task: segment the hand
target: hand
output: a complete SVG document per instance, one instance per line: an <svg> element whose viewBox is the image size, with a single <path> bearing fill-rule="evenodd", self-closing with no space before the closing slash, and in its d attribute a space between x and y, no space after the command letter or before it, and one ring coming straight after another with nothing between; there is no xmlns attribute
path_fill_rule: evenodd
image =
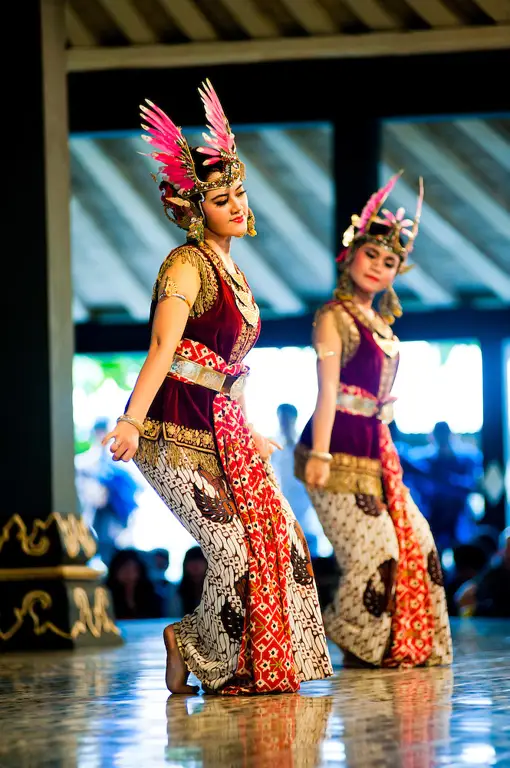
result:
<svg viewBox="0 0 510 768"><path fill-rule="evenodd" d="M476 607L477 597L477 585L472 581L468 581L463 584L456 592L453 599L460 609L473 609Z"/></svg>
<svg viewBox="0 0 510 768"><path fill-rule="evenodd" d="M314 457L310 457L307 461L305 468L305 481L307 486L311 489L316 489L320 490L324 488L329 479L330 473L330 463L321 459Z"/></svg>
<svg viewBox="0 0 510 768"><path fill-rule="evenodd" d="M282 446L273 440L263 436L254 429L252 424L248 424L248 427L251 433L257 451L263 460L267 460L276 449L282 450Z"/></svg>
<svg viewBox="0 0 510 768"><path fill-rule="evenodd" d="M138 430L135 426L123 421L117 423L116 427L106 435L102 442L103 447L107 445L109 441L113 438L113 442L110 446L110 450L113 455L113 460L117 461L121 460L127 462L131 460L137 451L140 437Z"/></svg>

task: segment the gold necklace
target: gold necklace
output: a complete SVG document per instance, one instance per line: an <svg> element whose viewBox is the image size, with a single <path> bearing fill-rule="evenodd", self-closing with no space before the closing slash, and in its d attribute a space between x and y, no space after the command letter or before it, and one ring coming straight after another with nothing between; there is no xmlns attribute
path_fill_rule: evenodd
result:
<svg viewBox="0 0 510 768"><path fill-rule="evenodd" d="M355 317L372 332L372 336L375 342L388 358L395 358L399 353L399 348L400 342L397 336L393 332L390 326L372 309L373 316L370 319L367 314L360 305L353 301L347 302L350 306Z"/></svg>
<svg viewBox="0 0 510 768"><path fill-rule="evenodd" d="M248 324L253 327L257 325L259 320L260 311L249 288L243 275L235 265L236 273L232 273L227 269L221 257L209 246L205 244L207 249L209 250L220 269L223 273L232 291L237 307Z"/></svg>

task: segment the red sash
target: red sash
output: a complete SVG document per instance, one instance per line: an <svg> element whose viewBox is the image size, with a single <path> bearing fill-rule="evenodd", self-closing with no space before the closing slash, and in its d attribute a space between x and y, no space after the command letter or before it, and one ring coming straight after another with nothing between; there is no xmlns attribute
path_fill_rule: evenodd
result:
<svg viewBox="0 0 510 768"><path fill-rule="evenodd" d="M290 546L287 525L277 494L269 481L263 461L256 449L240 405L223 394L216 394L213 403L214 430L221 463L246 534L248 550L248 582L246 592L246 615L235 679L220 690L222 694L293 692L300 688L295 668L291 640L287 594L287 571L290 566ZM229 365L218 355L202 344L183 338L176 351L180 356L228 375L247 373L249 369L241 364ZM171 374L178 380L186 381L177 375Z"/></svg>
<svg viewBox="0 0 510 768"><path fill-rule="evenodd" d="M391 645L382 665L387 667L406 666L414 666L422 664L430 657L433 645L434 625L426 562L408 517L406 505L406 493L400 461L392 440L389 426L378 420L380 458L382 469L382 478L388 511L394 525L399 547L399 557L396 576L395 607L392 617ZM377 398L369 392L359 387L340 384L340 390L377 402Z"/></svg>

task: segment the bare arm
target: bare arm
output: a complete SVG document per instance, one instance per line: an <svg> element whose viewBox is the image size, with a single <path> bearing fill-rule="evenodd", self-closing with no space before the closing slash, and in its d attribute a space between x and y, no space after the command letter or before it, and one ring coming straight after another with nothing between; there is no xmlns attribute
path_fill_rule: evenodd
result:
<svg viewBox="0 0 510 768"><path fill-rule="evenodd" d="M317 368L319 389L315 411L313 417L313 450L323 452L329 452L331 436L336 410L337 393L340 374L341 348L341 340L334 321L333 311L324 313L318 320L314 336L314 343L318 356Z"/></svg>
<svg viewBox="0 0 510 768"><path fill-rule="evenodd" d="M142 422L168 371L176 349L182 337L189 315L189 306L181 299L174 297L161 299L158 303L154 318L151 340L147 357L143 365L134 388L129 407L129 414ZM170 267L165 273L160 285L168 278L174 282L180 294L184 295L192 306L197 296L200 286L200 279L197 269L191 264L178 262Z"/></svg>
<svg viewBox="0 0 510 768"><path fill-rule="evenodd" d="M335 322L332 310L323 314L318 318L314 336L314 343L318 356L318 362L317 367L319 388L317 402L312 421L312 450L319 453L328 454L330 449L331 436L335 417L338 386L340 374L342 344ZM330 462L321 458L312 456L308 459L305 471L305 478L307 485L311 488L321 489L326 485L330 474Z"/></svg>
<svg viewBox="0 0 510 768"><path fill-rule="evenodd" d="M176 297L161 298L156 307L149 350L135 385L129 405L129 415L140 422L144 421L148 410L167 374L177 346L182 337L190 311L185 301ZM185 296L192 306L197 296L200 286L200 276L197 268L189 262L177 261L167 269L159 283L161 288L168 277L177 287L177 292ZM113 431L106 436L104 443L114 438L111 450L115 460L129 461L133 456L138 446L138 432L134 426L125 422L119 422Z"/></svg>

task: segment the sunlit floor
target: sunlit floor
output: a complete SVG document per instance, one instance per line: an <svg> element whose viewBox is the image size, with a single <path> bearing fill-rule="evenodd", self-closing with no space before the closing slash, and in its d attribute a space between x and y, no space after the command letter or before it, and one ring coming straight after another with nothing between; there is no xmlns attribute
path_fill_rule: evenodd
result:
<svg viewBox="0 0 510 768"><path fill-rule="evenodd" d="M132 766L245 767L310 768L314 766L339 766L409 768L489 766L510 766L510 622L465 620L454 624L456 656L453 669L440 668L405 671L362 671L341 669L339 653L333 651L336 674L331 680L303 685L299 695L225 698L211 696L169 697L164 685L164 655L161 637L163 622L123 623L125 646L110 650L0 656L0 768Z"/></svg>

